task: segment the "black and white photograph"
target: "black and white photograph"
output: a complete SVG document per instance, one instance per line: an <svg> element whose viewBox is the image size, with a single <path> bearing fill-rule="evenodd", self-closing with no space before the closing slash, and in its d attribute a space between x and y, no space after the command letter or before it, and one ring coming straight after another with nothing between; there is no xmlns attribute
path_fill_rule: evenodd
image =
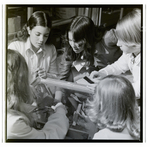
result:
<svg viewBox="0 0 150 147"><path fill-rule="evenodd" d="M3 142L8 143L28 143L32 142L37 143L53 143L57 142L66 143L72 142L77 143L142 143L146 141L145 104L145 76L143 71L145 70L145 45L145 5L141 3L133 4L114 4L116 3L105 4L100 2L97 4L39 4L23 4L19 3L3 5L3 51L4 60L3 61L4 76L3 109Z"/></svg>

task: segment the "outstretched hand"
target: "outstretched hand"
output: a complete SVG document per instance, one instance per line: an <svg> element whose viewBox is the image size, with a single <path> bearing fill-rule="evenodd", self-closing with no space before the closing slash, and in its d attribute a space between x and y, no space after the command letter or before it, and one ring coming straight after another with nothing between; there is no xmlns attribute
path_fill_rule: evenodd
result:
<svg viewBox="0 0 150 147"><path fill-rule="evenodd" d="M98 83L100 80L101 79L107 75L102 71L101 72L97 71L94 71L92 72L91 73L89 77L93 82Z"/></svg>
<svg viewBox="0 0 150 147"><path fill-rule="evenodd" d="M95 71L91 72L91 73L89 77L94 83L98 83L101 78L101 76L99 72L98 71Z"/></svg>

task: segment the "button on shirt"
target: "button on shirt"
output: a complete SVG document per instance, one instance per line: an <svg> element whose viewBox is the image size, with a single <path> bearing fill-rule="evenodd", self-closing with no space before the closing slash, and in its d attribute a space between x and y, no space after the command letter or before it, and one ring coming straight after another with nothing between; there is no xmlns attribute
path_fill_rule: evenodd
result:
<svg viewBox="0 0 150 147"><path fill-rule="evenodd" d="M47 73L48 77L50 73L55 74L57 74L57 67L56 60L57 54L55 46L51 45L45 45L41 48L39 49L37 53L35 53L32 49L32 47L29 38L28 38L26 42L19 41L15 41L11 43L8 47L8 49L10 49L17 50L25 59L28 66L30 75L29 76L30 82L31 82L35 79L36 75L36 72L37 68L44 68L44 69Z"/></svg>
<svg viewBox="0 0 150 147"><path fill-rule="evenodd" d="M43 68L44 66L43 67L44 62L43 64L45 53L42 49L41 47L38 52L35 54L34 51L30 50L32 49L27 49L26 52L26 56L27 58L26 59L28 66L30 70L31 76L32 74L32 79L35 79L36 77L36 70L39 68Z"/></svg>

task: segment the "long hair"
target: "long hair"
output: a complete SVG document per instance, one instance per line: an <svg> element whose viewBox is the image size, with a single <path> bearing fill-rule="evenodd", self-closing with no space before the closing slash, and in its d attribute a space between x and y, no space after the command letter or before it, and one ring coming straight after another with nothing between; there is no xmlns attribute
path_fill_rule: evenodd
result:
<svg viewBox="0 0 150 147"><path fill-rule="evenodd" d="M35 26L41 26L51 28L52 24L50 17L48 14L42 11L37 11L33 13L25 25L23 26L22 30L17 33L17 39L21 41L26 41L26 39L27 39L29 35L27 29L28 26L31 31Z"/></svg>
<svg viewBox="0 0 150 147"><path fill-rule="evenodd" d="M116 34L117 38L120 38L118 39L122 41L127 45L140 45L141 43L141 10L139 9L135 9L129 13L120 20L118 22L116 28Z"/></svg>
<svg viewBox="0 0 150 147"><path fill-rule="evenodd" d="M85 16L78 16L74 18L71 23L68 31L67 32L66 37L68 40L68 32L71 32L73 34L73 38L75 42L81 41L82 40L86 40L85 47L85 48L82 54L83 58L84 59L88 61L89 61L93 62L93 56L95 48L95 26L92 20L89 18ZM74 60L76 60L77 56L69 45L68 46L68 56L72 56L70 58Z"/></svg>
<svg viewBox="0 0 150 147"><path fill-rule="evenodd" d="M97 123L100 129L105 128L107 128L113 131L117 132L121 132L125 128L127 128L131 136L139 140L140 121L138 110L137 101L136 103L135 93L132 85L126 78L119 76L109 75L101 80L98 85L96 91L96 93L93 99L93 100L88 101L86 113L93 122Z"/></svg>
<svg viewBox="0 0 150 147"><path fill-rule="evenodd" d="M28 68L24 58L23 57L19 52L12 50L8 49L7 52L7 107L8 109L12 109L20 111L20 107L19 106L21 102L27 103L31 103L32 101L29 84L28 77Z"/></svg>

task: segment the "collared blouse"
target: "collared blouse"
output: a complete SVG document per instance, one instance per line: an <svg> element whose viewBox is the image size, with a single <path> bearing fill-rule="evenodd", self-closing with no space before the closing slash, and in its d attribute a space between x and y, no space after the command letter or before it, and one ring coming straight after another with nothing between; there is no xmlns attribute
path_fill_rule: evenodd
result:
<svg viewBox="0 0 150 147"><path fill-rule="evenodd" d="M36 54L32 49L32 47L29 38L28 38L26 42L19 41L15 41L11 43L8 47L8 49L10 49L17 50L25 59L28 66L30 75L29 78L31 82L35 79L36 75L36 72L37 68L44 68L47 73L47 77L48 76L51 74L57 74L58 72L56 58L57 58L57 54L56 49L54 45L45 45L40 48Z"/></svg>

